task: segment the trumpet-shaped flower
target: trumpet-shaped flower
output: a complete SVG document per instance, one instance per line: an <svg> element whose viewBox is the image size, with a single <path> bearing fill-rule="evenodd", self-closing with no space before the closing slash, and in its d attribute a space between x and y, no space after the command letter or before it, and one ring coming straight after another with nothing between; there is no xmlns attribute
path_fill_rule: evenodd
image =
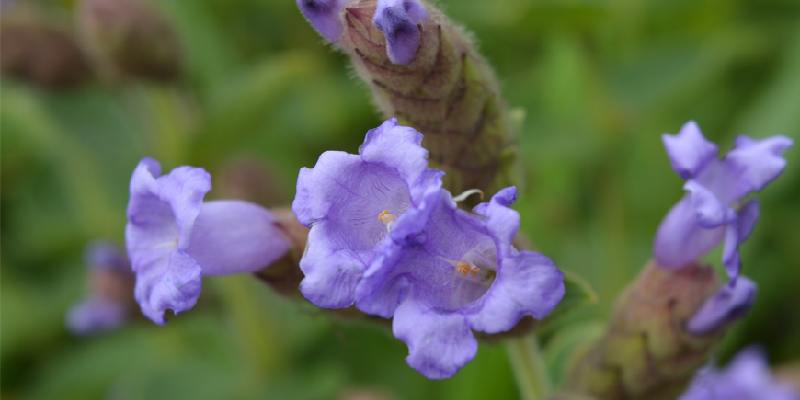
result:
<svg viewBox="0 0 800 400"><path fill-rule="evenodd" d="M685 124L677 135L664 135L663 140L673 168L686 182L683 188L688 192L672 209L660 225L655 241L654 252L659 265L669 268L679 268L698 259L724 241L723 262L731 278L735 280L739 273L740 265L738 247L751 233L759 214L758 201L745 199L749 194L760 191L780 175L786 165L781 153L793 144L792 140L781 135L759 140L742 135L737 138L735 147L722 159L717 158L717 147L705 139L696 123L690 122Z"/></svg>
<svg viewBox="0 0 800 400"><path fill-rule="evenodd" d="M563 275L549 259L535 252L517 250L511 245L519 226L519 214L509 207L515 200L516 188L507 188L497 193L490 202L478 205L472 214L459 210L447 191L431 192L425 201L428 207L416 213L414 226L393 235L394 240L384 244L379 256L366 272L357 289L357 306L365 312L385 317L394 317L393 328L395 336L404 341L409 349L408 364L431 379L449 378L474 357L478 346L472 330L493 334L510 330L526 315L541 319L552 311L564 295Z"/></svg>
<svg viewBox="0 0 800 400"><path fill-rule="evenodd" d="M159 164L154 160L145 157L136 168L131 179L126 244L136 278L134 294L144 314L158 324L164 324L164 312L169 309L177 314L193 307L199 297L202 275L220 275L254 271L265 267L282 256L289 248L288 241L275 225L272 215L265 209L255 204L241 201L203 201L204 196L211 188L211 177L203 168L179 167L162 176Z"/></svg>

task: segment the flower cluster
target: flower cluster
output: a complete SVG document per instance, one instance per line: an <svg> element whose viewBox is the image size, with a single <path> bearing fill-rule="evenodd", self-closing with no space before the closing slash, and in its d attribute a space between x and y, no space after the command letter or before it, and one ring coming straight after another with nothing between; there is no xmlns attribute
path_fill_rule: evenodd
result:
<svg viewBox="0 0 800 400"><path fill-rule="evenodd" d="M421 32L418 25L428 18L428 12L419 0L378 0L372 20L374 25L382 32L386 41L386 53L392 63L402 65L410 63L416 55L420 45ZM339 42L343 32L343 17L342 12L350 0L296 0L297 5L305 17L317 31L328 41L335 44Z"/></svg>
<svg viewBox="0 0 800 400"><path fill-rule="evenodd" d="M677 135L664 135L663 140L673 168L686 182L683 188L688 192L671 210L659 227L654 246L656 262L663 268L681 268L696 261L724 241L723 262L731 281L706 302L689 322L687 327L690 332L704 334L712 331L742 314L753 302L756 292L755 283L740 275L741 265L738 248L751 234L759 215L759 202L755 199L748 199L748 195L760 191L781 174L786 164L782 152L794 143L784 135L757 140L744 135L738 137L734 148L723 158L718 158L718 147L704 138L696 122L686 123Z"/></svg>
<svg viewBox="0 0 800 400"><path fill-rule="evenodd" d="M89 335L115 329L125 324L130 317L130 284L131 280L130 265L126 257L117 246L107 242L97 242L89 244L86 251L85 260L88 271L88 296L69 310L66 317L66 326L73 333L79 335Z"/></svg>
<svg viewBox="0 0 800 400"><path fill-rule="evenodd" d="M409 348L408 363L429 378L439 379L451 376L474 357L478 346L472 331L496 333L510 330L525 316L542 319L559 303L564 293L563 275L549 259L537 253L515 249L512 242L519 228L519 214L510 208L516 197L515 187L507 188L497 193L489 202L478 204L471 213L460 210L451 195L441 187L442 172L428 167L427 152L421 145L422 134L391 119L367 133L358 155L332 151L322 154L314 168L303 168L299 175L293 209L299 221L310 228L306 253L299 264L305 275L300 289L306 298L320 307L335 308L355 306L366 313L393 319L393 331Z"/></svg>
<svg viewBox="0 0 800 400"><path fill-rule="evenodd" d="M221 275L259 270L283 256L289 248L289 242L279 230L271 213L256 204L240 201L203 201L204 196L211 188L211 177L206 171L198 168L178 167L162 177L159 163L146 157L136 168L131 179L126 238L128 252L136 279L134 295L144 314L158 324L164 324L164 312L169 309L177 314L193 307L199 297L202 275Z"/></svg>
<svg viewBox="0 0 800 400"><path fill-rule="evenodd" d="M739 353L724 370L719 370L712 367L706 367L698 372L690 385L689 389L678 399L682 400L726 400L730 399L749 400L799 400L800 396L791 386L778 382L773 378L763 355L758 349L750 348Z"/></svg>

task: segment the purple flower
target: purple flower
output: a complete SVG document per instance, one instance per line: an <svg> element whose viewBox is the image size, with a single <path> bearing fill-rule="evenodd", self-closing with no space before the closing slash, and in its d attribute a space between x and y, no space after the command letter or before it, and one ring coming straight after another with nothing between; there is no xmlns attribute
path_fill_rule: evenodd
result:
<svg viewBox="0 0 800 400"><path fill-rule="evenodd" d="M115 329L123 325L129 319L128 310L125 305L111 299L98 296L92 296L71 308L68 313L66 319L66 324L68 329L75 334L80 335L86 335L98 333Z"/></svg>
<svg viewBox="0 0 800 400"><path fill-rule="evenodd" d="M300 289L308 300L320 307L333 308L347 307L353 304L355 288L363 272L375 257L380 243L388 241L390 232L404 231L417 220L416 215L426 209L425 194L441 189L441 172L428 168L427 152L420 144L423 136L412 128L398 125L395 118L368 132L357 156L332 150L322 154L313 169L302 168L298 177L297 190L292 209L299 221L310 228L306 251L299 265L305 275Z"/></svg>
<svg viewBox="0 0 800 400"><path fill-rule="evenodd" d="M378 0L373 20L376 27L383 32L387 45L387 55L392 63L403 65L410 63L416 56L420 43L420 29L418 25L428 18L428 13L419 0Z"/></svg>
<svg viewBox="0 0 800 400"><path fill-rule="evenodd" d="M125 324L130 317L129 306L131 275L128 259L118 246L106 241L96 241L88 245L85 254L85 259L88 275L89 293L85 300L71 307L66 316L66 326L72 332L79 335L89 335L115 329Z"/></svg>
<svg viewBox="0 0 800 400"><path fill-rule="evenodd" d="M695 335L702 335L714 332L718 329L725 326L743 316L750 308L754 302L757 292L757 286L746 277L740 276L737 280L723 286L700 307L689 320L686 327L687 331Z"/></svg>
<svg viewBox="0 0 800 400"><path fill-rule="evenodd" d="M384 243L379 257L371 264L357 288L357 307L365 312L385 317L394 317L393 328L395 336L404 341L409 349L408 363L430 379L440 379L450 377L474 357L478 346L472 330L493 334L512 329L525 315L540 319L551 312L564 296L563 275L549 259L535 252L517 250L511 245L519 226L519 214L508 207L515 201L516 189L512 187L498 192L490 202L478 205L472 214L459 210L449 194L442 190L429 193L425 201L429 206L415 213L415 225L393 232L393 241Z"/></svg>
<svg viewBox="0 0 800 400"><path fill-rule="evenodd" d="M211 189L211 176L202 168L180 167L161 177L160 165L154 160L145 157L134 171L130 184L131 196L128 208L128 223L126 227L126 242L136 280L134 295L144 314L158 324L164 324L164 313L168 308L177 314L193 307L200 293L202 275L220 275L259 270L279 258L288 250L289 243L274 224L274 219L270 213L256 204L238 201L219 201L203 202L204 195Z"/></svg>
<svg viewBox="0 0 800 400"><path fill-rule="evenodd" d="M104 269L116 271L130 271L130 264L126 255L122 252L118 246L106 241L97 241L89 244L86 251L85 260L86 265L91 269Z"/></svg>
<svg viewBox="0 0 800 400"><path fill-rule="evenodd" d="M335 44L339 39L343 30L341 12L348 0L296 0L296 4L304 16L320 35L330 42Z"/></svg>
<svg viewBox="0 0 800 400"><path fill-rule="evenodd" d="M684 189L688 192L680 202L674 206L660 226L655 240L654 251L658 264L667 268L678 268L697 260L724 240L723 262L733 281L737 278L740 268L738 246L748 238L758 218L759 206L756 200L744 201L748 194L762 190L784 170L785 162L781 153L793 144L792 140L783 136L774 136L760 141L742 135L736 139L736 146L722 159L717 158L717 147L706 140L695 122L689 122L683 126L679 134L662 136L673 168L686 182Z"/></svg>
<svg viewBox="0 0 800 400"><path fill-rule="evenodd" d="M704 368L697 373L686 393L681 396L679 400L800 400L800 394L796 393L790 386L776 382L769 371L769 367L762 353L753 347L739 353L723 371L710 367Z"/></svg>

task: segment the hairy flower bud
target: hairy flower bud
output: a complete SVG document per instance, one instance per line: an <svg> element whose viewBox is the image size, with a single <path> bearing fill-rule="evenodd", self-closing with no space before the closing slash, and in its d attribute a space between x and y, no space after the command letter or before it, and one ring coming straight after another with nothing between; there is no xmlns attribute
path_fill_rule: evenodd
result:
<svg viewBox="0 0 800 400"><path fill-rule="evenodd" d="M444 186L452 192L458 193L471 189L480 189L489 194L514 183L512 173L515 156L514 140L507 107L500 95L496 78L490 67L475 49L465 32L434 7L419 0L351 0L342 7L341 15L329 20L342 25L342 32L333 43L350 56L358 74L371 87L375 101L386 117L393 117L425 134L425 147L430 150L431 166L445 170Z"/></svg>
<svg viewBox="0 0 800 400"><path fill-rule="evenodd" d="M619 299L605 335L586 352L575 359L566 387L576 394L591 396L597 399L673 399L682 392L696 370L706 362L712 347L724 330L720 327L712 333L697 335L690 333L686 328L687 323L708 298L714 294L720 283L710 267L693 264L677 270L665 269L651 262Z"/></svg>
<svg viewBox="0 0 800 400"><path fill-rule="evenodd" d="M181 70L181 55L180 44L173 28L166 19L144 0L83 0L77 9L77 16L82 40L96 67L109 78L124 76L147 79L162 82L174 81L179 77Z"/></svg>

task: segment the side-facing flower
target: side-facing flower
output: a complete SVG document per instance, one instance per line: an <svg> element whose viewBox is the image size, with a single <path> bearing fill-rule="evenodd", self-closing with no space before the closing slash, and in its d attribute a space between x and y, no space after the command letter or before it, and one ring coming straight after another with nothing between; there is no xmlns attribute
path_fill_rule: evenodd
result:
<svg viewBox="0 0 800 400"><path fill-rule="evenodd" d="M796 393L790 386L779 383L773 378L763 354L757 348L749 348L739 353L735 358L725 369L721 370L711 367L704 368L698 372L687 391L681 396L679 400L727 400L731 399L746 400L800 400L800 393Z"/></svg>
<svg viewBox="0 0 800 400"><path fill-rule="evenodd" d="M217 201L203 202L204 195L211 189L211 177L204 169L180 166L162 177L160 166L154 159L144 158L134 170L130 186L131 196L127 211L126 242L136 280L134 295L144 314L158 324L164 324L164 312L169 309L177 314L193 307L201 293L201 275L222 275L243 272L251 272L265 267L286 253L290 244L274 224L274 219L268 211L256 204L239 201Z"/></svg>
<svg viewBox="0 0 800 400"><path fill-rule="evenodd" d="M330 42L335 44L339 39L343 30L341 13L345 6L348 0L296 0L297 5L303 15L320 35Z"/></svg>
<svg viewBox="0 0 800 400"><path fill-rule="evenodd" d="M66 318L66 326L72 332L79 335L87 335L112 330L121 326L127 322L130 317L131 305L131 287L132 279L129 262L124 254L116 245L102 241L89 244L86 251L85 262L87 267L88 289L87 297L68 311Z"/></svg>
<svg viewBox="0 0 800 400"><path fill-rule="evenodd" d="M364 312L385 317L394 317L393 328L395 336L404 341L409 349L408 363L427 377L437 379L450 377L474 357L478 346L472 330L493 334L510 330L526 315L541 319L551 312L564 296L563 275L549 259L535 252L517 250L511 245L519 226L519 214L508 207L515 201L516 189L512 187L498 192L490 202L478 205L471 214L458 209L447 191L430 192L426 201L430 206L416 214L416 224L392 231L393 241L385 243L379 257L372 263L357 288L357 306Z"/></svg>
<svg viewBox="0 0 800 400"><path fill-rule="evenodd" d="M719 288L714 295L707 299L686 323L686 330L695 335L704 335L714 332L718 329L726 326L743 316L748 312L755 300L758 286L746 277L740 276L737 280Z"/></svg>
<svg viewBox="0 0 800 400"><path fill-rule="evenodd" d="M680 268L698 259L724 241L723 262L733 281L738 276L740 265L737 247L748 238L759 216L759 206L756 200L744 201L749 194L760 191L781 174L786 164L781 153L793 144L792 140L781 135L759 140L742 135L737 138L735 147L722 159L717 158L717 147L705 139L696 123L690 122L685 124L677 135L664 135L663 140L673 168L686 182L684 188L688 193L675 205L661 224L655 240L654 253L659 265L668 268Z"/></svg>
<svg viewBox="0 0 800 400"><path fill-rule="evenodd" d="M387 46L387 55L392 63L403 65L407 64L414 60L420 45L421 32L418 24L428 18L428 13L419 0L378 0L373 20L374 25L384 34Z"/></svg>
<svg viewBox="0 0 800 400"><path fill-rule="evenodd" d="M303 168L299 173L296 196L291 207L299 222L310 228L306 251L299 265L305 275L301 285L302 294L317 306L329 308L343 308L353 304L356 286L363 272L376 256L380 243L389 240L389 231L402 230L416 223L416 215L426 208L426 194L441 190L441 172L428 168L427 152L420 144L423 136L412 128L398 125L395 118L368 132L357 156L336 150L322 153L314 168Z"/></svg>

